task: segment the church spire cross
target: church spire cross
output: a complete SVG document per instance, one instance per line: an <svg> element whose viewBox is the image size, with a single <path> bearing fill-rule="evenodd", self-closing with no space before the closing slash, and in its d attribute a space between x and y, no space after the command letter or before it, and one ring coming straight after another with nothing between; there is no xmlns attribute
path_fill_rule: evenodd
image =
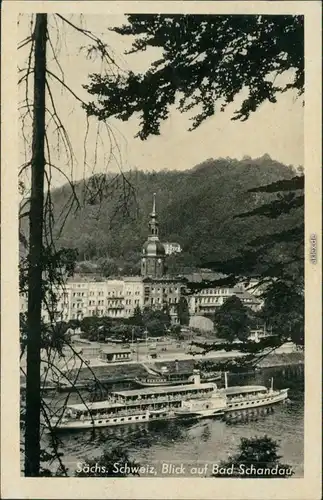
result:
<svg viewBox="0 0 323 500"><path fill-rule="evenodd" d="M163 276L164 270L165 249L163 245L159 240L158 233L158 223L156 211L156 193L153 193L153 201L152 212L150 213L149 228L149 232L148 237L143 247L141 269L141 274L146 277L159 278Z"/></svg>
<svg viewBox="0 0 323 500"><path fill-rule="evenodd" d="M150 220L149 224L150 232L149 238L158 239L158 224L156 210L156 193L153 193L153 204L152 211L150 215Z"/></svg>
<svg viewBox="0 0 323 500"><path fill-rule="evenodd" d="M151 215L154 216L156 216L156 193L153 193L153 207Z"/></svg>

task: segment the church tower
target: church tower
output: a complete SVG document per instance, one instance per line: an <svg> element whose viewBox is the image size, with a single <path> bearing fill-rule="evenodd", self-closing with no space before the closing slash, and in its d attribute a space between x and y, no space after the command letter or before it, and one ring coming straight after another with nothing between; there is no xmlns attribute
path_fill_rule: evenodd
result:
<svg viewBox="0 0 323 500"><path fill-rule="evenodd" d="M144 243L142 251L141 268L141 273L143 277L160 278L164 275L165 248L159 240L158 233L158 222L156 212L156 192L153 195L153 208L150 215L149 228L149 233L147 241Z"/></svg>

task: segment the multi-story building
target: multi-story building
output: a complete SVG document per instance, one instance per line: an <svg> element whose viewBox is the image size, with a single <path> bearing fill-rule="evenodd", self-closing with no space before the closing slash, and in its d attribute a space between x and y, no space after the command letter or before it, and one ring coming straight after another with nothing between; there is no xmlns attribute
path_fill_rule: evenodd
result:
<svg viewBox="0 0 323 500"><path fill-rule="evenodd" d="M142 310L144 305L144 289L143 280L141 276L134 277L123 277L124 289L124 307L125 317L129 317L129 316L133 315L135 309L138 307Z"/></svg>
<svg viewBox="0 0 323 500"><path fill-rule="evenodd" d="M180 244L176 242L164 242L163 245L165 249L165 253L166 255L170 255L178 253L181 253L182 249Z"/></svg>
<svg viewBox="0 0 323 500"><path fill-rule="evenodd" d="M203 289L196 293L191 295L189 299L189 305L190 315L199 314L204 315L213 314L216 310L218 308L223 305L228 298L234 295L238 297L243 304L254 310L258 310L261 306L261 302L258 298L238 287L231 288L225 287L214 287Z"/></svg>
<svg viewBox="0 0 323 500"><path fill-rule="evenodd" d="M114 279L112 280L106 280L104 290L104 311L103 315L116 318L123 318L125 315L125 300L124 281L120 279Z"/></svg>
<svg viewBox="0 0 323 500"><path fill-rule="evenodd" d="M185 279L181 279L164 276L166 277L156 278L147 277L143 279L144 289L144 307L149 307L155 309L168 309L173 323L177 323L177 309L179 301L185 290Z"/></svg>

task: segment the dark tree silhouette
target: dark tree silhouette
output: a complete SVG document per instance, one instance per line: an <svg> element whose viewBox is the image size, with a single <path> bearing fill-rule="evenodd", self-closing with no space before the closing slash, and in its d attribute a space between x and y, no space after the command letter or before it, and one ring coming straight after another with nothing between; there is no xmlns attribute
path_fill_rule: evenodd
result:
<svg viewBox="0 0 323 500"><path fill-rule="evenodd" d="M186 298L184 297L180 297L177 308L177 313L180 324L183 325L187 326L189 323L190 318L189 311L188 303Z"/></svg>
<svg viewBox="0 0 323 500"><path fill-rule="evenodd" d="M130 323L136 326L142 327L143 325L143 317L142 312L139 306L140 305L137 305L134 310L133 314L131 318L129 318L129 323Z"/></svg>
<svg viewBox="0 0 323 500"><path fill-rule="evenodd" d="M37 14L34 35L35 50L34 57L34 89L33 130L33 141L31 165L31 178L29 252L28 287L27 336L26 342L27 354L26 385L26 416L25 439L25 476L38 476L40 464L40 420L41 398L40 363L41 333L42 275L43 269L42 265L43 249L44 195L45 147L45 108L46 66L47 14Z"/></svg>
<svg viewBox="0 0 323 500"><path fill-rule="evenodd" d="M96 115L100 121L114 116L126 121L135 113L140 115L140 128L138 135L141 139L160 134L160 123L168 118L171 106L175 104L181 112L196 110L191 129L198 127L203 121L217 112L223 111L242 89L247 88L248 94L232 119L245 120L266 100L275 103L278 94L294 88L301 95L304 88L304 32L302 16L230 15L128 15L128 24L112 29L121 35L135 37L130 53L145 51L151 47L159 47L162 51L159 59L155 60L144 74L129 73L115 77L91 75L90 83L84 87L97 98L87 106L88 115ZM284 84L276 82L276 77L287 72L293 73L290 81Z"/></svg>
<svg viewBox="0 0 323 500"><path fill-rule="evenodd" d="M291 477L294 473L292 469L289 465L280 463L281 456L278 453L279 444L267 436L264 437L242 438L237 453L231 457L226 461L221 462L217 473L213 474L213 477L236 477L248 479L253 478L282 478Z"/></svg>
<svg viewBox="0 0 323 500"><path fill-rule="evenodd" d="M21 357L27 355L26 372L21 365L21 373L26 381L21 416L21 428L25 435L23 446L25 475L33 477L51 473L40 464L56 460L59 466L57 475L66 475L66 469L62 462L54 432L50 433L50 443L48 447L53 453L40 449L41 436L45 426L52 431L49 408L42 396L42 389L50 377L49 373L66 377L57 361L57 353L62 366L64 362L62 343L67 341L64 324L57 325L57 304L59 296L75 263L73 251L56 247L55 241L73 207L79 208L80 204L73 181L64 171L65 166L73 167L74 153L67 131L59 116L52 87L53 81L75 98L78 103L83 102L67 84L58 56L59 48L52 43L51 30L55 28L59 39L63 33L59 30L67 26L82 34L92 45L86 48L89 56L94 51L101 56L101 61L117 67L109 53L109 47L92 33L58 14L54 14L55 21L52 26L47 14L31 14L29 21L30 34L18 44L18 49L28 48L28 54L23 67L19 69L18 85L23 87L25 97L18 103L25 154L25 162L19 166L19 189L23 199L19 208L19 242L24 248L25 257L21 263L20 289L28 296L27 314L22 318L21 333ZM132 187L122 174L105 179L93 177L88 181L82 200L93 203L111 194L111 189L118 182L124 185L126 197L134 195ZM53 170L67 179L70 197L59 215L54 213L51 195ZM53 152L55 145L49 139L49 134L54 130L58 143L63 145L65 160L58 156L64 167L53 163ZM129 212L124 199L121 195L118 204L122 213ZM42 320L42 309L48 313L49 323L45 327ZM82 364L83 360L69 344L70 353ZM41 362L46 363L46 375L41 374ZM54 235L53 226L57 219L61 222ZM28 125L32 131L32 142L29 141ZM46 350L45 358L41 358L41 348ZM109 134L110 142L114 140L114 136ZM86 152L86 137L83 145ZM23 225L24 220L28 222L27 227ZM30 92L32 78L32 92Z"/></svg>
<svg viewBox="0 0 323 500"><path fill-rule="evenodd" d="M234 295L229 297L214 315L214 323L219 337L229 341L238 340L247 340L249 333L249 323L248 310L237 296Z"/></svg>

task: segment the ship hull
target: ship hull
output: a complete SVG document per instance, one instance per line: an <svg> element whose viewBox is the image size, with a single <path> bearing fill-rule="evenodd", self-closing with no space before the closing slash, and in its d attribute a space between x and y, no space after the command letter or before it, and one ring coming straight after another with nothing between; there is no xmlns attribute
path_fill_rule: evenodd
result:
<svg viewBox="0 0 323 500"><path fill-rule="evenodd" d="M209 410L192 411L186 410L178 410L174 412L174 413L177 418L184 419L198 419L212 417L219 416L219 417L224 415L224 409L218 409L214 410L211 409Z"/></svg>
<svg viewBox="0 0 323 500"><path fill-rule="evenodd" d="M189 379L178 380L174 380L160 381L159 382L157 378L156 381L148 382L139 379L135 379L134 381L138 386L145 387L160 387L173 386L181 384L185 384L189 383ZM205 383L206 382L213 382L218 381L222 378L219 376L213 376L215 377L206 378L202 378L201 381Z"/></svg>
<svg viewBox="0 0 323 500"><path fill-rule="evenodd" d="M243 400L240 402L234 402L228 401L225 411L227 413L232 411L253 409L262 407L267 406L272 406L281 402L285 401L288 397L288 389L282 389L278 394L274 395L269 394L264 397L260 398L251 401L247 400Z"/></svg>
<svg viewBox="0 0 323 500"><path fill-rule="evenodd" d="M111 427L139 423L144 423L161 420L167 420L175 418L174 412L164 410L164 412L154 412L142 414L135 414L128 416L118 416L106 418L95 418L91 419L67 421L54 422L50 423L55 430L80 430L107 427Z"/></svg>

